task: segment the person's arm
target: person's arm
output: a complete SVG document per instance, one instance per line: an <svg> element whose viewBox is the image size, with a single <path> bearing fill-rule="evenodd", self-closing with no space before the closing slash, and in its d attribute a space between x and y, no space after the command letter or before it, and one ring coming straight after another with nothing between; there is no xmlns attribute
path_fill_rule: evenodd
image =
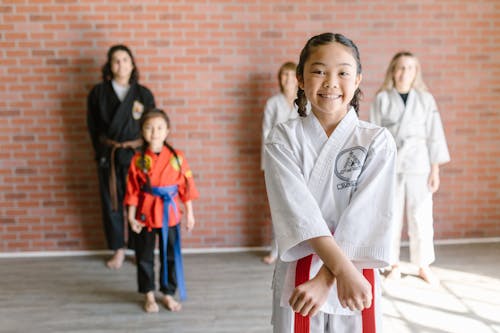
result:
<svg viewBox="0 0 500 333"><path fill-rule="evenodd" d="M324 263L317 275L312 279L296 287L290 298L289 303L294 311L300 313L304 316L314 316L319 310L326 300L331 287L336 279L339 300L342 307L347 307L351 310L361 310L370 307L373 295L371 293L371 285L356 268L352 262L346 257L335 241L333 237L319 237L308 240L311 246Z"/></svg>
<svg viewBox="0 0 500 333"><path fill-rule="evenodd" d="M431 167L431 171L428 178L428 184L429 190L431 193L435 193L439 188L440 184L439 169L439 164L432 164Z"/></svg>
<svg viewBox="0 0 500 333"><path fill-rule="evenodd" d="M300 313L304 316L313 316L318 313L322 305L326 302L331 288L335 282L335 278L328 268L324 264L314 278L296 287L293 292L289 300L289 303L294 312Z"/></svg>
<svg viewBox="0 0 500 333"><path fill-rule="evenodd" d="M390 256L387 250L393 223L392 212L392 202L395 177L395 159L396 149L393 141L388 131L384 130L370 147L368 156L364 166L364 170L358 179L357 189L353 194L349 205L342 215L335 233L335 238L329 237L321 237L310 239L308 243L322 260L332 276L336 278L338 295L341 304L351 309L356 308L368 307L373 296L365 289L370 286L358 269L381 267L388 265ZM295 293L299 293L299 297L309 301L292 305L295 311L311 315L325 302L316 296L318 287L304 284L296 288ZM321 292L328 292L331 286L323 283ZM380 195L380 190L384 189L385 195ZM291 298L291 304L297 300ZM306 307L305 303L311 304Z"/></svg>
<svg viewBox="0 0 500 333"><path fill-rule="evenodd" d="M435 189L434 192L439 188L439 166L450 161L450 156L442 122L435 100L430 94L425 94L426 98L428 114L426 121L426 129L427 143L429 154L429 158L431 165L431 172L429 176L429 184L430 190ZM433 186L431 186L431 180L434 182ZM435 185L437 180L437 186Z"/></svg>
<svg viewBox="0 0 500 333"><path fill-rule="evenodd" d="M140 233L143 227L143 226L140 222L136 220L135 215L136 217L136 211L137 207L132 205L131 205L129 206L128 207L127 218L132 230L138 234Z"/></svg>
<svg viewBox="0 0 500 333"><path fill-rule="evenodd" d="M152 92L149 88L143 86L144 88L144 104L145 110L143 111L146 111L152 108L155 108L156 106L154 96Z"/></svg>
<svg viewBox="0 0 500 333"><path fill-rule="evenodd" d="M261 170L264 170L265 164L265 141L268 135L272 128L272 118L273 110L272 106L271 99L268 99L265 106L263 114L262 124L261 149Z"/></svg>
<svg viewBox="0 0 500 333"><path fill-rule="evenodd" d="M339 301L343 307L347 307L352 310L361 310L370 307L372 298L371 287L369 283L349 259L345 255L336 242L333 237L317 237L308 241L315 252L322 260L324 264L336 278Z"/></svg>
<svg viewBox="0 0 500 333"><path fill-rule="evenodd" d="M377 95L371 106L369 114L369 121L379 126L381 126L381 119L380 104L381 104L379 95Z"/></svg>
<svg viewBox="0 0 500 333"><path fill-rule="evenodd" d="M88 130L94 150L96 159L98 158L99 146L98 120L95 115L99 112L98 105L98 101L97 97L96 88L94 87L87 97L87 126Z"/></svg>
<svg viewBox="0 0 500 333"><path fill-rule="evenodd" d="M124 199L124 205L128 206L127 215L127 220L130 225L132 230L137 233L140 233L144 225L134 217L136 217L137 207L139 200L140 190L140 186L139 182L137 178L138 170L136 164L136 157L134 157L131 162L128 172L126 182L126 191Z"/></svg>
<svg viewBox="0 0 500 333"><path fill-rule="evenodd" d="M193 201L189 200L185 202L184 203L186 211L186 230L188 231L190 231L194 228L195 222L194 214L193 209L192 202Z"/></svg>

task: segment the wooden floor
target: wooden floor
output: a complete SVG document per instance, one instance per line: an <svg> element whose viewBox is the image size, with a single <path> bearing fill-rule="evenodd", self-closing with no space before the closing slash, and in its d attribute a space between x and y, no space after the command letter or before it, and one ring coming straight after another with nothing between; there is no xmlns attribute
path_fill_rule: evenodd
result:
<svg viewBox="0 0 500 333"><path fill-rule="evenodd" d="M270 332L271 294L270 286L273 268L260 262L260 253L248 252L244 253L205 254L189 254L184 256L188 298L181 313L172 313L161 307L159 314L145 314L142 310L142 295L136 293L136 268L131 262L126 262L123 268L118 271L110 271L104 265L104 257L97 256L33 258L0 258L0 332L126 332L259 333ZM417 269L408 264L404 265L404 278L399 281L384 281L384 332L406 333L427 332L462 332L487 333L500 332L500 243L442 246L437 247L437 260L434 270L443 281L439 287L430 287L413 275Z"/></svg>

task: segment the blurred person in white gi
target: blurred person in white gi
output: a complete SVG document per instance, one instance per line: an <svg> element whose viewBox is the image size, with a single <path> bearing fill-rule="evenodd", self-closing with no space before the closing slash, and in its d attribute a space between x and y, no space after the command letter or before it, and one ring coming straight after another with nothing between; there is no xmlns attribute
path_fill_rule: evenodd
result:
<svg viewBox="0 0 500 333"><path fill-rule="evenodd" d="M263 116L262 129L261 169L264 171L264 160L265 156L264 151L264 143L267 136L273 127L290 119L294 119L299 116L296 105L294 103L297 94L298 84L296 76L296 69L297 65L293 62L286 62L280 66L278 73L278 81L280 88L280 92L269 98L266 103ZM278 254L277 243L273 233L271 244L271 248L268 254L262 258L262 261L267 264L274 264Z"/></svg>
<svg viewBox="0 0 500 333"><path fill-rule="evenodd" d="M394 257L389 278L400 278L399 255L403 222L405 212L408 225L408 232L410 247L410 262L419 267L419 276L428 283L435 284L439 282L428 266L435 261L433 238L433 195L439 188L440 182L439 169L441 165L450 161L450 157L440 116L435 100L429 92L422 78L420 63L416 56L409 52L398 52L392 59L388 67L384 81L376 96L370 111L370 121L388 129L395 139L398 151L397 162L397 180L396 184L395 215L397 227L394 235L393 248Z"/></svg>

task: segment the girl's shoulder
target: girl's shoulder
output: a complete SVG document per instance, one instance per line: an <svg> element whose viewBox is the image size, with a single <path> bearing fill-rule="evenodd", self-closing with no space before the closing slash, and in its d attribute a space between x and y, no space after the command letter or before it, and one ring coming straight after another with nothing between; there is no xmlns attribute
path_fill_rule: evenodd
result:
<svg viewBox="0 0 500 333"><path fill-rule="evenodd" d="M281 99L283 98L283 94L282 93L278 93L268 98L267 102L270 103L275 103Z"/></svg>
<svg viewBox="0 0 500 333"><path fill-rule="evenodd" d="M386 89L379 91L376 93L376 97L380 98L386 96L387 96L392 92L390 91L394 90L393 88L391 89Z"/></svg>
<svg viewBox="0 0 500 333"><path fill-rule="evenodd" d="M416 97L416 100L421 102L423 105L427 107L434 108L436 103L434 96L429 92L424 90L415 89L411 90L413 91Z"/></svg>
<svg viewBox="0 0 500 333"><path fill-rule="evenodd" d="M418 89L413 88L412 91L412 92L418 96L420 96L424 98L433 98L432 94L429 91Z"/></svg>
<svg viewBox="0 0 500 333"><path fill-rule="evenodd" d="M371 145L381 146L385 146L391 148L395 150L396 148L394 140L388 129L366 121L358 120L356 137L362 138Z"/></svg>
<svg viewBox="0 0 500 333"><path fill-rule="evenodd" d="M144 154L144 158L142 151L136 151L131 160L131 166L136 168L141 169L143 168L143 160L146 161L150 159L150 157L148 154Z"/></svg>
<svg viewBox="0 0 500 333"><path fill-rule="evenodd" d="M278 124L273 128L271 132L270 137L274 137L274 139L285 138L290 136L294 136L297 132L298 130L302 128L303 124L304 117L296 117L298 118L293 118L286 121Z"/></svg>

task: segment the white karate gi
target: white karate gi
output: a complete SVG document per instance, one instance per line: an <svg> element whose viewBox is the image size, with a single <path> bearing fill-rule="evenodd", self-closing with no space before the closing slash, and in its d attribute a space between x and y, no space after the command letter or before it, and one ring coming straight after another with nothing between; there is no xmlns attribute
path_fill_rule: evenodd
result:
<svg viewBox="0 0 500 333"><path fill-rule="evenodd" d="M290 119L294 119L298 117L297 107L294 103L292 108L283 93L278 93L267 100L264 112L262 126L261 166L261 168L264 172L265 165L264 161L265 157L264 150L264 143L267 136L273 127ZM270 256L277 257L278 253L277 244L273 231L272 241L271 242Z"/></svg>
<svg viewBox="0 0 500 333"><path fill-rule="evenodd" d="M335 240L348 258L360 269L385 267L389 264L393 223L393 194L395 179L396 148L393 139L387 130L359 120L352 108L328 138L313 112L304 118L295 119L276 126L266 140L266 184L280 256L276 266L273 281L273 323L275 332L293 332L293 313L288 302L294 287L296 260L314 253L307 240L317 237L334 235ZM329 294L329 298L315 317L311 318L311 332L338 332L361 333L361 312L341 308L335 284ZM380 288L376 280L374 295L377 327L381 325L382 315L380 308ZM318 256L314 255L309 278L313 278L323 264Z"/></svg>
<svg viewBox="0 0 500 333"><path fill-rule="evenodd" d="M261 170L264 170L265 165L264 161L265 157L264 148L265 139L273 127L290 119L294 119L298 117L297 107L294 103L292 108L283 93L279 93L267 99L266 105L264 110L262 126L262 134L261 165Z"/></svg>
<svg viewBox="0 0 500 333"><path fill-rule="evenodd" d="M442 164L448 162L450 158L440 116L434 99L430 93L413 89L408 92L406 107L399 93L394 89L383 91L377 95L370 111L370 121L378 125L385 127L390 131L394 138L398 149L395 215L397 228L394 235L392 264L399 262L400 243L404 214L406 210L410 246L410 259L412 263L420 267L427 266L435 260L433 241L432 195L427 184L432 164Z"/></svg>

